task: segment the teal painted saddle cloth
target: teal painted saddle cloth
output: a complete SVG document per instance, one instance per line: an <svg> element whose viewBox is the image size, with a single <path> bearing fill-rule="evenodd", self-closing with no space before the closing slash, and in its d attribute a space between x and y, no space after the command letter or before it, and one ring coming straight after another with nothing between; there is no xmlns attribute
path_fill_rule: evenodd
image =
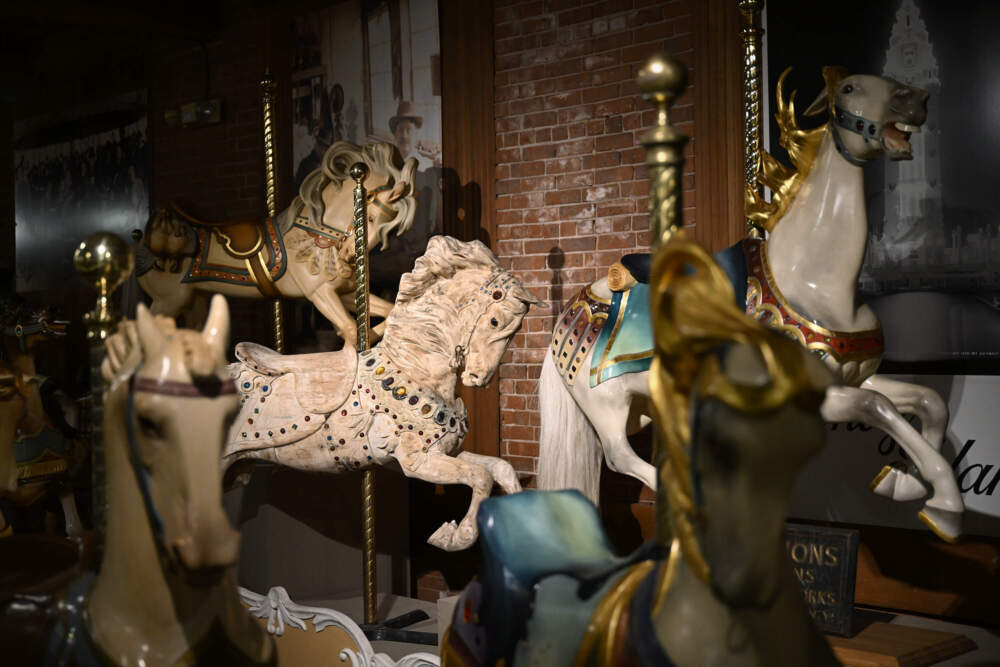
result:
<svg viewBox="0 0 1000 667"><path fill-rule="evenodd" d="M649 284L638 283L624 292L614 292L611 299L599 297L587 287L580 292L557 324L551 341L550 350L559 373L567 384L572 384L580 371L585 371L585 362L588 352L592 350L589 379L591 387L624 374L645 371L650 368L653 356L653 341L649 310Z"/></svg>
<svg viewBox="0 0 1000 667"><path fill-rule="evenodd" d="M608 316L598 336L591 359L590 386L594 387L603 382L625 374L647 371L651 366L654 346L649 307L649 284L638 283L626 291L613 292Z"/></svg>

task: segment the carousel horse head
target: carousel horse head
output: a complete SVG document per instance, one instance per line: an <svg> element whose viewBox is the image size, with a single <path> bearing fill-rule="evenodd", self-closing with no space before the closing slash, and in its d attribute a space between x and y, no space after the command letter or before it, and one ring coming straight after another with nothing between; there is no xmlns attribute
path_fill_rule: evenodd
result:
<svg viewBox="0 0 1000 667"><path fill-rule="evenodd" d="M31 354L43 342L66 335L69 322L58 318L54 310L48 307L31 307L17 296L0 299L0 330L3 336L3 344L0 348L0 358L19 358Z"/></svg>
<svg viewBox="0 0 1000 667"><path fill-rule="evenodd" d="M461 380L467 386L484 386L489 383L512 337L518 330L531 304L541 302L511 274L503 269L495 255L479 241L463 242L447 236L434 236L429 240L425 254L417 259L413 270L402 276L394 308L386 322L386 339L395 339L406 330L417 332L423 346L450 359L452 371L462 369Z"/></svg>
<svg viewBox="0 0 1000 667"><path fill-rule="evenodd" d="M344 140L333 144L325 153L320 167L305 178L300 187L300 196L305 205L305 210L312 221L345 233L350 229L353 218L353 191L355 184L349 173L351 166L360 161L368 165L369 173L365 181L368 197L369 233L375 236L381 250L387 249L391 235L399 236L412 227L417 207L414 180L418 163L415 157L402 161L397 150L392 144L380 142L364 144L363 148Z"/></svg>
<svg viewBox="0 0 1000 667"><path fill-rule="evenodd" d="M784 528L790 489L802 465L823 446L825 432L818 410L832 377L822 363L804 347L748 318L736 307L728 278L702 247L682 237L673 240L656 256L651 283L656 355L649 382L663 438L655 456L659 479L657 504L658 524L669 525L689 566L729 607L766 607L778 592Z"/></svg>
<svg viewBox="0 0 1000 667"><path fill-rule="evenodd" d="M229 334L229 312L224 297L215 294L202 332L176 328L172 319L151 315L143 305L139 306L136 320L123 322L118 332L109 338L102 373L110 385L105 401L104 433L109 485L108 540L128 540L138 524L147 521L162 560L173 570L206 582L218 577L224 569L236 563L240 538L230 525L221 504L219 451L238 400L226 369L225 353Z"/></svg>

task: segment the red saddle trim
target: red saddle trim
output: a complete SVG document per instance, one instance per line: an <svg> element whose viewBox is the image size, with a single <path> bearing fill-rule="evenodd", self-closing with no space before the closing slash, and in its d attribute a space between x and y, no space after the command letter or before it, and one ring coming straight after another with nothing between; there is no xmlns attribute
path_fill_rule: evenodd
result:
<svg viewBox="0 0 1000 667"><path fill-rule="evenodd" d="M775 283L769 267L765 251L766 242L759 239L746 238L742 243L747 264L747 280L746 311L748 315L772 328L781 332L821 355L830 354L837 362L862 361L882 356L884 352L884 338L881 326L869 330L854 332L843 332L826 329L798 313L786 300Z"/></svg>

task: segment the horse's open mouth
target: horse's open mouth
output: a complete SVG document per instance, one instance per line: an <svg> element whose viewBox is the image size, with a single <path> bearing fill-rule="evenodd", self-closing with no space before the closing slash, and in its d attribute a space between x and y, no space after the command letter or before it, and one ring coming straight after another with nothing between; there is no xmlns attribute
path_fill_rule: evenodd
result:
<svg viewBox="0 0 1000 667"><path fill-rule="evenodd" d="M880 136L886 155L892 159L908 159L912 158L912 149L909 140L912 133L916 132L920 132L920 127L915 125L911 125L900 122L894 122L885 125Z"/></svg>

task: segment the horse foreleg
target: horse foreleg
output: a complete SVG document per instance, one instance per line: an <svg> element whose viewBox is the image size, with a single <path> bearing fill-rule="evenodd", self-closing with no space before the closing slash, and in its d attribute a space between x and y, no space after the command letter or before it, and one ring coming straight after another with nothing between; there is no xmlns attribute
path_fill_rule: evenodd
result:
<svg viewBox="0 0 1000 667"><path fill-rule="evenodd" d="M72 538L76 538L82 535L82 522L78 513L73 492L70 488L61 489L59 496L64 515L64 519L67 536Z"/></svg>
<svg viewBox="0 0 1000 667"><path fill-rule="evenodd" d="M484 466L507 495L523 491L515 471L509 462L501 458L464 451L457 455L457 459Z"/></svg>
<svg viewBox="0 0 1000 667"><path fill-rule="evenodd" d="M310 294L308 298L316 307L334 326L347 345L357 348L357 341L356 320L349 315L340 296L335 290L332 283L326 282Z"/></svg>
<svg viewBox="0 0 1000 667"><path fill-rule="evenodd" d="M474 543L478 536L476 520L480 504L489 495L494 480L489 471L481 465L468 460L461 460L436 451L424 451L421 440L416 435L404 433L392 456L398 461L405 475L432 483L449 484L463 484L472 488L472 496L467 513L458 525L453 521L444 524L426 541L446 551L456 551L466 549Z"/></svg>
<svg viewBox="0 0 1000 667"><path fill-rule="evenodd" d="M938 392L925 386L893 380L881 375L873 375L862 384L863 388L873 390L886 396L901 414L911 414L917 416L921 423L921 435L935 450L940 450L949 418L948 407Z"/></svg>
<svg viewBox="0 0 1000 667"><path fill-rule="evenodd" d="M961 532L961 520L964 505L952 470L940 453L926 441L900 413L885 395L871 390L842 386L835 386L828 389L820 411L823 418L829 422L859 421L884 431L898 443L910 458L925 481L932 487L933 493L917 516L946 541L954 541ZM891 488L880 492L898 500L910 500L912 492L907 481L896 487L896 477L904 481L906 477L893 473L893 468L883 469L871 486L875 490L887 483Z"/></svg>
<svg viewBox="0 0 1000 667"><path fill-rule="evenodd" d="M372 294L369 294L369 315L383 318L382 322L372 328L372 332L376 340L380 339L384 333L386 323L384 320L395 305ZM356 321L356 302L354 296L349 294L341 294L340 298L346 309L355 314Z"/></svg>

